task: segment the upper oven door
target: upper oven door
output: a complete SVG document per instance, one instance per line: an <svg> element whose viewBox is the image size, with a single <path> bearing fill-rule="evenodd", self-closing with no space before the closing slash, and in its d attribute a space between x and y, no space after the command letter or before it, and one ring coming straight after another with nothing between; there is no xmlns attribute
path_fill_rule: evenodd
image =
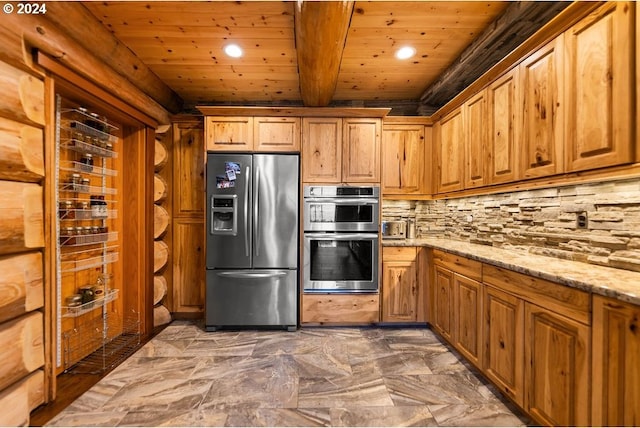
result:
<svg viewBox="0 0 640 428"><path fill-rule="evenodd" d="M379 227L379 203L377 199L371 198L311 198L304 199L304 231L354 232L377 232Z"/></svg>

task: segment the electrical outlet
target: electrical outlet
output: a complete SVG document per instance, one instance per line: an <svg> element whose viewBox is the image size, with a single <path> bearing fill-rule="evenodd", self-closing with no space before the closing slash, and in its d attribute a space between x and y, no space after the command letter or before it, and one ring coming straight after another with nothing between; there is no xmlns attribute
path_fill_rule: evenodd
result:
<svg viewBox="0 0 640 428"><path fill-rule="evenodd" d="M587 229L588 227L588 219L587 212L580 212L577 214L576 223L576 228L579 229Z"/></svg>
<svg viewBox="0 0 640 428"><path fill-rule="evenodd" d="M466 216L466 222L470 223L473 222L473 215L470 214Z"/></svg>

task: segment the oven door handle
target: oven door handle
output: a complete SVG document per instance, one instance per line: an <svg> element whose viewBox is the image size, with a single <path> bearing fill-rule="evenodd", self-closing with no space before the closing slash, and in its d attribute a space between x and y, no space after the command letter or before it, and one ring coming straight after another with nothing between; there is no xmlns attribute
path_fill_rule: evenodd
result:
<svg viewBox="0 0 640 428"><path fill-rule="evenodd" d="M305 233L304 236L305 238L317 240L337 240L374 239L378 239L378 234L370 233Z"/></svg>
<svg viewBox="0 0 640 428"><path fill-rule="evenodd" d="M379 204L379 199L351 198L304 198L304 201L308 203L325 203L341 205L348 204L366 205Z"/></svg>

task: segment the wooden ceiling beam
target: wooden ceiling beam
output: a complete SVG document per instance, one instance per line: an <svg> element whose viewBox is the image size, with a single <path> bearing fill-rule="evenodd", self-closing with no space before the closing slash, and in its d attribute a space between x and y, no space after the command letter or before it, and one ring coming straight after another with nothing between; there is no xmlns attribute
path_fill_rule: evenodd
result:
<svg viewBox="0 0 640 428"><path fill-rule="evenodd" d="M295 7L295 35L301 96L305 106L316 107L323 107L329 105L335 92L343 52L354 6L354 1L299 1Z"/></svg>
<svg viewBox="0 0 640 428"><path fill-rule="evenodd" d="M565 1L517 1L509 5L507 9L476 38L462 53L425 91L420 98L418 110L421 115L430 115L443 106L484 73L500 61L543 26L572 3Z"/></svg>

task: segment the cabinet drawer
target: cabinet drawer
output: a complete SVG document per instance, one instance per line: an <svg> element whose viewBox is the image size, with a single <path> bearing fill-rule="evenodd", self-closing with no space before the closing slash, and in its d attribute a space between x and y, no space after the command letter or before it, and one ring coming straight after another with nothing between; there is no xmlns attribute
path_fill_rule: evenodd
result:
<svg viewBox="0 0 640 428"><path fill-rule="evenodd" d="M411 261L415 260L417 253L417 247L383 247L383 262L392 261Z"/></svg>
<svg viewBox="0 0 640 428"><path fill-rule="evenodd" d="M591 301L589 293L559 284L489 265L485 265L483 269L483 282L498 287L527 301L562 314L570 318L588 325L591 323Z"/></svg>
<svg viewBox="0 0 640 428"><path fill-rule="evenodd" d="M433 250L433 259L435 264L442 266L456 273L478 281L482 281L482 263L449 253L438 250Z"/></svg>
<svg viewBox="0 0 640 428"><path fill-rule="evenodd" d="M303 303L302 312L302 323L374 323L379 321L379 294L373 294L353 295L347 294L304 294L302 298Z"/></svg>

